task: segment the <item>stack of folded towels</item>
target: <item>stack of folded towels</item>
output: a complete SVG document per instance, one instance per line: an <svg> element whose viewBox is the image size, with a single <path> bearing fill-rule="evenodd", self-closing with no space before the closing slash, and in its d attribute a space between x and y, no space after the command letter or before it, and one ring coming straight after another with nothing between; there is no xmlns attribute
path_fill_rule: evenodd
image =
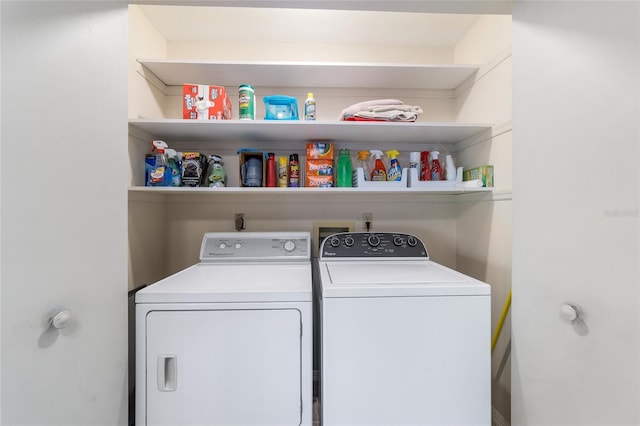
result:
<svg viewBox="0 0 640 426"><path fill-rule="evenodd" d="M415 122L419 114L423 112L422 108L419 106L405 105L402 101L395 99L380 99L361 102L350 106L343 110L338 120L351 121L383 121L406 122Z"/></svg>

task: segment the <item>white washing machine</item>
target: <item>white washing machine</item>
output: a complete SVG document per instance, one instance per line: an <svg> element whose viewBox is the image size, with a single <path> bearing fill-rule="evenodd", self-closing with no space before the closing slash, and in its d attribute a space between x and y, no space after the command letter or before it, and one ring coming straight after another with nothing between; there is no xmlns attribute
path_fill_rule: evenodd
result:
<svg viewBox="0 0 640 426"><path fill-rule="evenodd" d="M322 243L316 273L320 323L320 402L321 418L323 426L491 425L490 292L489 285L431 261L423 243L415 236L399 233L340 233L327 238Z"/></svg>
<svg viewBox="0 0 640 426"><path fill-rule="evenodd" d="M201 262L136 292L136 425L206 425L210 426L253 425L291 426L312 425L312 282L309 233L205 233L201 248Z"/></svg>

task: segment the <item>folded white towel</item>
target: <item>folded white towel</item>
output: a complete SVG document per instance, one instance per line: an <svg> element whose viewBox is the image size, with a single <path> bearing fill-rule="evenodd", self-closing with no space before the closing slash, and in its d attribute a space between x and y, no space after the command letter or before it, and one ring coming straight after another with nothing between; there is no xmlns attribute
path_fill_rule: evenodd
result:
<svg viewBox="0 0 640 426"><path fill-rule="evenodd" d="M366 101L354 104L344 109L337 120L343 120L347 117L352 116L359 112L368 110L368 108L372 107L390 105L401 105L404 103L402 101L395 99L381 99L375 100Z"/></svg>
<svg viewBox="0 0 640 426"><path fill-rule="evenodd" d="M404 105L386 105L382 106L373 106L368 108L368 111L373 112L398 111L404 111L419 114L423 112L422 108L420 106Z"/></svg>
<svg viewBox="0 0 640 426"><path fill-rule="evenodd" d="M370 111L363 111L353 114L354 117L373 120L393 121L412 122L417 120L418 115L416 112L397 110L390 110L386 111L380 111L376 112Z"/></svg>

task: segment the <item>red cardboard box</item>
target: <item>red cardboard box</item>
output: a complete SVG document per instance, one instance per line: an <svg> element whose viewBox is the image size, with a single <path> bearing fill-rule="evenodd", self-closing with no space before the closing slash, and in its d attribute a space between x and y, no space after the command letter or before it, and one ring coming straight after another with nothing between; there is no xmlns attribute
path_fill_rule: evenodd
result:
<svg viewBox="0 0 640 426"><path fill-rule="evenodd" d="M231 119L232 109L226 90L223 86L202 85L194 84L183 84L183 119L212 120L216 120Z"/></svg>

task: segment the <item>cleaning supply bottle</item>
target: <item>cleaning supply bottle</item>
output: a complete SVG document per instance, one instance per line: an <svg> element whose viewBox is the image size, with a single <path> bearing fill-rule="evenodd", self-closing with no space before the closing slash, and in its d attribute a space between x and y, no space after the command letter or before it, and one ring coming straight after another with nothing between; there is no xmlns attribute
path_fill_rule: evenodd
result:
<svg viewBox="0 0 640 426"><path fill-rule="evenodd" d="M358 152L357 157L358 163L358 167L363 169L364 179L367 182L370 178L370 174L368 161L369 155L369 151L363 150L359 151Z"/></svg>
<svg viewBox="0 0 640 426"><path fill-rule="evenodd" d="M389 168L387 172L387 181L400 181L402 177L402 170L397 159L399 152L394 149L393 150L385 151L390 160L390 164Z"/></svg>
<svg viewBox="0 0 640 426"><path fill-rule="evenodd" d="M382 155L383 155L382 151L378 150L371 150L371 157L375 159L374 165L371 171L371 181L387 181L387 174L386 169L382 160Z"/></svg>
<svg viewBox="0 0 640 426"><path fill-rule="evenodd" d="M149 180L150 186L169 186L171 179L171 174L168 162L166 157L165 150L169 147L164 141L154 140L152 143L154 147L152 152L155 152L155 163L151 169L149 175Z"/></svg>
<svg viewBox="0 0 640 426"><path fill-rule="evenodd" d="M293 153L289 157L289 178L288 187L299 187L300 176L300 172L299 159L298 154Z"/></svg>
<svg viewBox="0 0 640 426"><path fill-rule="evenodd" d="M277 183L278 187L287 187L288 183L288 175L287 171L288 167L288 162L286 156L278 156Z"/></svg>
<svg viewBox="0 0 640 426"><path fill-rule="evenodd" d="M266 187L276 187L276 174L275 157L275 153L267 153L267 158L266 181Z"/></svg>
<svg viewBox="0 0 640 426"><path fill-rule="evenodd" d="M341 149L339 155L337 162L337 187L353 187L352 180L353 180L352 173L352 164L349 149Z"/></svg>
<svg viewBox="0 0 640 426"><path fill-rule="evenodd" d="M210 155L210 163L208 173L208 187L224 187L226 182L226 174L224 170L222 161L222 157L215 155Z"/></svg>
<svg viewBox="0 0 640 426"><path fill-rule="evenodd" d="M419 181L431 181L431 167L429 162L430 152L428 151L422 151L420 154L420 168Z"/></svg>
<svg viewBox="0 0 640 426"><path fill-rule="evenodd" d="M173 149L165 149L165 152L170 173L169 186L176 187L181 187L181 174L182 176L181 162L180 158L177 152Z"/></svg>
<svg viewBox="0 0 640 426"><path fill-rule="evenodd" d="M304 119L307 120L316 120L316 102L313 96L313 93L309 92L308 94L307 92L307 98L304 103Z"/></svg>
<svg viewBox="0 0 640 426"><path fill-rule="evenodd" d="M455 181L456 179L456 169L453 162L452 155L446 155L445 158L445 172L446 180L449 181Z"/></svg>
<svg viewBox="0 0 640 426"><path fill-rule="evenodd" d="M416 168L419 174L420 168L420 152L410 152L409 168Z"/></svg>
<svg viewBox="0 0 640 426"><path fill-rule="evenodd" d="M438 159L439 152L437 151L432 151L431 154L431 164L432 162L431 171L431 180L434 181L438 181L442 179L443 175L443 173L442 168Z"/></svg>

